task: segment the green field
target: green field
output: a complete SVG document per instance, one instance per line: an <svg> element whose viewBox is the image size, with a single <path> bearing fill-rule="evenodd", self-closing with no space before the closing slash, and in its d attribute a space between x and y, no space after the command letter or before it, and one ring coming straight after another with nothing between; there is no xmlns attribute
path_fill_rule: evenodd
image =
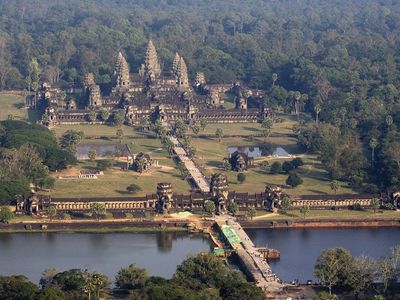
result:
<svg viewBox="0 0 400 300"><path fill-rule="evenodd" d="M225 135L242 135L246 136L255 135L262 135L262 128L260 123L235 123L233 124L208 124L204 131L200 131L199 135L200 134L214 135L218 127L222 129ZM274 123L270 134L293 134L292 127L293 129L293 125L297 123L295 116L287 115L278 115L277 117L283 119L283 122L279 122ZM194 135L190 129L188 134Z"/></svg>
<svg viewBox="0 0 400 300"><path fill-rule="evenodd" d="M126 171L120 169L116 167L106 171L104 175L97 178L99 179L83 180L57 179L52 194L53 197L113 197L136 196L143 196L147 194L152 194L156 192L157 183L162 182L171 182L174 192L181 193L190 193L190 186L186 181L182 180L177 170L172 167L172 161L165 159L160 159L158 163L164 167L160 169L153 168L147 173L140 174L130 170ZM126 191L126 187L133 183L139 185L143 190L135 194L131 194ZM77 167L84 168L92 166L90 162L80 162Z"/></svg>
<svg viewBox="0 0 400 300"><path fill-rule="evenodd" d="M298 172L304 181L303 184L295 188L289 188L285 191L293 195L328 194L333 194L334 192L330 187L330 181L328 175L315 155L307 155L301 152L296 143L296 139L289 137L280 137L278 138L268 138L264 141L282 147L291 154L296 154L303 158L305 165L299 168ZM251 141L245 138L223 138L220 142L215 138L193 138L192 142L197 150L196 162L203 168L205 173L209 176L216 172L225 172L222 168L222 160L228 156L227 146L239 146L243 145L248 146L254 146L262 144L265 138L256 138ZM286 174L270 174L268 170L261 169L260 165L266 161L270 164L277 160L283 162L286 160L291 160L291 158L271 158L261 157L255 159L255 167L245 171L246 179L244 183L237 183L237 172L230 171L226 172L231 189L240 192L247 192L251 193L263 191L266 183L284 185L288 175ZM337 193L355 193L342 182L341 186Z"/></svg>
<svg viewBox="0 0 400 300"><path fill-rule="evenodd" d="M0 120L4 120L11 116L17 120L24 120L35 121L39 119L39 115L36 111L20 108L25 105L25 99L23 96L16 94L4 93L0 93Z"/></svg>
<svg viewBox="0 0 400 300"><path fill-rule="evenodd" d="M95 125L89 124L85 125L59 125L52 129L55 133L57 137L61 137L63 133L68 130L83 131L86 137L100 138L103 137L116 137L116 133L119 128L123 130L124 135L131 137L142 137L152 135L152 133L147 131L143 132L138 131L136 127L129 126L123 125L120 127L110 125L106 125L98 124Z"/></svg>

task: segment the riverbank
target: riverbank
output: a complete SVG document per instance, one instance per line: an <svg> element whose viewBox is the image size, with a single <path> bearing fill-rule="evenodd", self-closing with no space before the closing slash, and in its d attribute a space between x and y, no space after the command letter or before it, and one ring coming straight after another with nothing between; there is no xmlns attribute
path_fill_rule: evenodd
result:
<svg viewBox="0 0 400 300"><path fill-rule="evenodd" d="M339 220L335 219L317 220L308 219L306 220L273 220L275 221L265 220L243 221L240 222L243 228L248 229L278 228L354 228L377 227L400 227L400 219L375 219L365 220L355 219Z"/></svg>
<svg viewBox="0 0 400 300"><path fill-rule="evenodd" d="M27 221L16 223L4 224L0 224L0 232L18 233L19 232L68 232L91 233L102 233L125 232L133 233L144 232L158 232L165 231L174 232L178 231L182 232L189 231L190 227L190 222L186 221L141 220L130 221L124 220L101 220L97 221L89 220L49 221L45 220L41 221Z"/></svg>

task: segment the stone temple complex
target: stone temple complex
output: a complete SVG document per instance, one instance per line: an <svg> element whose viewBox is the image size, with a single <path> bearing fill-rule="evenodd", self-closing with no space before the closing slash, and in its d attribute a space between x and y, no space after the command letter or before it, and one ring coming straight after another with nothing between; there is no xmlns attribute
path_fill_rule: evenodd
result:
<svg viewBox="0 0 400 300"><path fill-rule="evenodd" d="M187 65L183 57L176 53L170 70L163 70L160 63L155 44L150 40L147 46L144 62L136 73L131 72L130 67L123 54L119 52L116 57L113 80L113 86L110 93L103 94L92 73L86 74L82 87L73 87L64 91L52 87L45 82L38 92L37 103L30 99L28 104L43 108L44 113L42 119L43 124L50 127L62 124L82 124L89 123L98 124L112 122L117 114L124 117L127 124L142 124L146 122L154 122L157 118L166 123L173 123L177 120L182 120L190 124L199 120L204 119L210 123L262 122L265 117L269 115L270 110L264 108L262 98L263 92L259 90L252 90L246 89L239 82L228 84L207 84L204 73L197 72L194 81L190 82ZM223 107L225 93L230 93L234 99L235 108L227 109ZM248 107L248 100L252 100L252 108Z"/></svg>

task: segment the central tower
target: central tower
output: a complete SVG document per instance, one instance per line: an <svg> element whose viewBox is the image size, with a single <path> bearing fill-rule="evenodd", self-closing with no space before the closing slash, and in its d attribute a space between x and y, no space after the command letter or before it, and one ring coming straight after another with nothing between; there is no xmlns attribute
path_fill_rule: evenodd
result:
<svg viewBox="0 0 400 300"><path fill-rule="evenodd" d="M156 49L152 41L153 40L149 40L146 51L145 64L145 72L146 78L151 80L152 81L159 77L161 74L161 67L158 58Z"/></svg>

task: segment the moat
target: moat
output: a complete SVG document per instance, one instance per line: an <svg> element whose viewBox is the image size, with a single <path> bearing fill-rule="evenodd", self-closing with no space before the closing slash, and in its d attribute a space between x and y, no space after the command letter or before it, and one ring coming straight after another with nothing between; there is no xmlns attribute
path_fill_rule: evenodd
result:
<svg viewBox="0 0 400 300"><path fill-rule="evenodd" d="M209 252L212 248L211 241L204 235L191 235L179 232L160 232L156 233L109 233L105 234L89 233L0 233L0 275L22 274L28 277L31 281L38 283L43 269L53 267L60 271L76 268L82 268L100 271L113 281L120 268L135 263L147 269L150 274L170 278L175 271L177 266L190 254L194 255L204 251Z"/></svg>
<svg viewBox="0 0 400 300"><path fill-rule="evenodd" d="M278 249L281 255L281 260L269 263L272 269L282 280L289 281L296 279L303 283L309 280L316 280L313 271L316 259L321 251L328 248L337 247L343 247L349 250L353 255L358 256L363 255L374 258L378 258L389 252L391 247L400 244L400 228L333 228L329 229L246 229L248 235L257 246L266 246Z"/></svg>
<svg viewBox="0 0 400 300"><path fill-rule="evenodd" d="M119 269L132 263L136 263L140 266L146 268L150 274L170 278L177 267L188 255L211 250L213 246L210 240L204 235L168 232L162 233L108 233L102 234L88 233L0 233L0 269L1 275L24 274L32 281L38 283L42 272L46 268L53 267L61 271L74 268L85 268L102 272L112 280ZM249 236L257 246L267 246L279 249L282 260L270 263L271 268L281 279L289 281L295 279L305 282L309 279L315 279L313 275L313 268L316 258L321 250L332 247L341 246L350 250L354 256L364 255L377 258L388 252L391 247L400 243L399 228L353 228L349 229L256 229L246 230Z"/></svg>

